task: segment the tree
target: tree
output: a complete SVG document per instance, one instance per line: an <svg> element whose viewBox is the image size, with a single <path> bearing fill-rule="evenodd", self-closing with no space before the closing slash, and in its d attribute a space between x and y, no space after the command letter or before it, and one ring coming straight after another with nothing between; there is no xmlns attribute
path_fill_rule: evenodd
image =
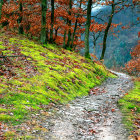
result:
<svg viewBox="0 0 140 140"><path fill-rule="evenodd" d="M58 45L62 45L66 48L70 47L72 51L73 47L78 47L82 46L83 48L83 43L81 40L81 31L83 34L83 25L81 27L77 25L80 24L84 24L85 23L85 19L81 13L83 8L79 9L79 7L73 6L74 4L72 0L68 1L69 0L61 0L53 1L55 0L50 1L50 7L49 5L47 9L47 1L39 0L20 0L14 1L16 0L13 0L9 1L4 1L4 3L2 7L2 17L0 22L3 26L7 26L3 29L7 30L18 31L19 33L23 33L23 32L30 38L35 37L39 39L40 38L41 43L47 42L45 41L48 40L52 43L54 42ZM78 11L80 11L80 15L78 18ZM76 24L75 25L76 18L77 20ZM72 43L72 47L71 48L71 43ZM55 35L54 33L55 30Z"/></svg>
<svg viewBox="0 0 140 140"><path fill-rule="evenodd" d="M106 28L106 25L97 23L98 22L95 22L94 18L92 21L91 19L91 24L90 29L91 35L93 39L93 45L94 53L92 54L97 55L95 54L95 50L97 42L97 41L99 38L99 36L100 38Z"/></svg>
<svg viewBox="0 0 140 140"><path fill-rule="evenodd" d="M68 33L68 38L67 45L66 45L68 49L70 47L71 37L71 19L69 18L66 20L68 20L68 24L69 28ZM69 17L71 17L72 4L72 0L69 0L69 12L68 10Z"/></svg>
<svg viewBox="0 0 140 140"><path fill-rule="evenodd" d="M44 44L45 44L47 40L46 37L46 18L47 4L47 0L41 0L41 5L42 9L40 10L42 10L42 14L41 27L41 43Z"/></svg>
<svg viewBox="0 0 140 140"><path fill-rule="evenodd" d="M93 42L93 46L94 52L93 53L95 56L95 53L97 41L101 34L101 32L98 32L97 36L94 31L93 33L92 31Z"/></svg>
<svg viewBox="0 0 140 140"><path fill-rule="evenodd" d="M23 34L24 30L23 29L22 21L23 17L22 18L23 12L23 8L22 1L20 1L19 4L19 16L18 20L19 28L19 34Z"/></svg>
<svg viewBox="0 0 140 140"><path fill-rule="evenodd" d="M65 29L64 33L63 46L64 49L68 48L66 46L66 31Z"/></svg>
<svg viewBox="0 0 140 140"><path fill-rule="evenodd" d="M112 7L111 13L108 20L106 28L104 32L103 43L103 47L101 55L100 60L104 59L104 55L105 55L107 44L106 44L109 31L110 30L114 28L111 28L112 26L117 27L119 25L121 25L121 23L119 24L112 24L112 22L114 15L118 13L123 10L125 10L130 7L133 8L135 7L134 2L136 5L137 0L133 1L133 5L132 2L132 1L125 0L127 1L122 0L118 1L113 0L111 1L106 1L100 4L104 5L108 6L107 5ZM133 24L131 25L129 22L128 25L122 26L122 29L126 29L130 28L130 24L131 26L135 26L133 25L138 24L140 23L134 23L136 24L131 23ZM113 33L112 32L113 36L117 36L115 35L117 34ZM115 32L119 32L121 31L117 31Z"/></svg>
<svg viewBox="0 0 140 140"><path fill-rule="evenodd" d="M111 26L112 20L114 15L115 9L115 5L114 0L112 2L112 6L111 4L112 8L111 15L110 15L108 23L106 28L105 31L103 39L103 48L102 53L100 59L100 60L104 59L104 57L106 49L106 43L109 30Z"/></svg>
<svg viewBox="0 0 140 140"><path fill-rule="evenodd" d="M71 41L71 48L70 46L71 50L73 48L73 44L75 36L75 35L77 28L78 23L78 19L80 15L79 12L76 18L74 29L74 30ZM79 10L81 10L82 0L80 0Z"/></svg>
<svg viewBox="0 0 140 140"><path fill-rule="evenodd" d="M85 58L90 58L89 49L89 31L91 19L91 10L92 4L92 0L88 0L87 11L87 18L85 30Z"/></svg>
<svg viewBox="0 0 140 140"><path fill-rule="evenodd" d="M12 29L19 27L17 22L19 17L19 5L13 1L9 1L3 0L2 8L2 12L1 21L0 21L2 25L2 27L6 26L9 28L7 29L11 29L14 28Z"/></svg>
<svg viewBox="0 0 140 140"><path fill-rule="evenodd" d="M53 33L54 19L54 0L51 0L51 23L50 36L50 42L53 43Z"/></svg>
<svg viewBox="0 0 140 140"><path fill-rule="evenodd" d="M2 10L3 0L0 0L0 18L1 20Z"/></svg>

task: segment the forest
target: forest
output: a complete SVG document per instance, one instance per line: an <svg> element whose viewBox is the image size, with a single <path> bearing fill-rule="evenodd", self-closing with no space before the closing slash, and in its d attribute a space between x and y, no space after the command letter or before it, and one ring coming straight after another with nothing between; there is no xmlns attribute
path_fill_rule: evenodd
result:
<svg viewBox="0 0 140 140"><path fill-rule="evenodd" d="M99 140L114 140L118 139L125 140L140 140L140 39L140 15L140 0L0 0L0 140L17 140L21 139L46 140L80 140L84 139Z"/></svg>

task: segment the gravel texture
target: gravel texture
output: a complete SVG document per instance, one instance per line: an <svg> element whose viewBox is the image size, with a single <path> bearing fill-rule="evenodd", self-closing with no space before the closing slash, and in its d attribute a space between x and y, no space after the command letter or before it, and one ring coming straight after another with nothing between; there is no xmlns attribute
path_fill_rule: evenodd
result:
<svg viewBox="0 0 140 140"><path fill-rule="evenodd" d="M110 78L105 81L102 85L94 88L90 91L90 95L85 97L79 98L76 99L69 104L65 106L59 106L54 116L47 120L44 124L44 125L49 131L47 135L45 137L46 140L127 140L128 134L128 133L121 121L122 121L122 115L118 107L117 108L117 103L118 99L124 95L129 89L133 87L133 82L132 82L130 77L125 74L121 73L113 72L118 75L118 78L113 78L115 79Z"/></svg>

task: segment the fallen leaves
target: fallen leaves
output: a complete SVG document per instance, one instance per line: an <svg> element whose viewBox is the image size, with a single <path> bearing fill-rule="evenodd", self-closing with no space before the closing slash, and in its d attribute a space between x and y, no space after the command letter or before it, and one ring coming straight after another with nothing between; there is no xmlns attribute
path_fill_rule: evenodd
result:
<svg viewBox="0 0 140 140"><path fill-rule="evenodd" d="M111 109L112 112L115 112L115 109Z"/></svg>
<svg viewBox="0 0 140 140"><path fill-rule="evenodd" d="M49 117L51 115L47 112L43 112L45 111L41 112L42 115Z"/></svg>
<svg viewBox="0 0 140 140"><path fill-rule="evenodd" d="M96 88L92 88L89 93L89 95L94 95L99 94L106 93L105 88L101 88L95 87Z"/></svg>
<svg viewBox="0 0 140 140"><path fill-rule="evenodd" d="M96 134L96 131L92 129L90 129L89 132L93 135L95 132Z"/></svg>
<svg viewBox="0 0 140 140"><path fill-rule="evenodd" d="M140 136L138 136L130 135L128 138L128 140L140 140Z"/></svg>
<svg viewBox="0 0 140 140"><path fill-rule="evenodd" d="M125 93L125 95L128 95L128 93Z"/></svg>

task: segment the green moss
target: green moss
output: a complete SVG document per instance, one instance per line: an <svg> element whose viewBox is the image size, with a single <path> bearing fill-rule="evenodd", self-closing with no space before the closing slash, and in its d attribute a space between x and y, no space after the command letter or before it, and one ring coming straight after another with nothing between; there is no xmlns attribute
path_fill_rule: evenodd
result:
<svg viewBox="0 0 140 140"><path fill-rule="evenodd" d="M13 53L15 52L10 50L9 50L5 50L1 52L3 52L4 53L2 54L7 56L12 54Z"/></svg>
<svg viewBox="0 0 140 140"><path fill-rule="evenodd" d="M2 108L0 108L0 113L3 112L7 112L9 110Z"/></svg>
<svg viewBox="0 0 140 140"><path fill-rule="evenodd" d="M134 89L129 92L127 96L126 94L122 99L119 100L119 105L121 109L121 110L123 113L123 122L128 129L133 130L136 126L134 124L134 120L137 119L137 116L140 112L140 108L139 104L140 98L140 82L135 82L135 84ZM134 112L131 111L134 110Z"/></svg>
<svg viewBox="0 0 140 140"><path fill-rule="evenodd" d="M6 90L2 88L0 88L0 94L3 94Z"/></svg>
<svg viewBox="0 0 140 140"><path fill-rule="evenodd" d="M0 45L3 45L3 43L4 42L0 41Z"/></svg>
<svg viewBox="0 0 140 140"><path fill-rule="evenodd" d="M4 114L0 114L0 121L2 121L6 122L11 120L11 122L14 118L11 116Z"/></svg>
<svg viewBox="0 0 140 140"><path fill-rule="evenodd" d="M0 44L0 49L5 49L5 46L1 45Z"/></svg>
<svg viewBox="0 0 140 140"><path fill-rule="evenodd" d="M10 81L9 82L9 83L15 85L20 86L24 83L18 80L12 80Z"/></svg>
<svg viewBox="0 0 140 140"><path fill-rule="evenodd" d="M25 136L21 136L16 139L19 140L19 139L22 140L31 140L36 138L34 136L26 135Z"/></svg>
<svg viewBox="0 0 140 140"><path fill-rule="evenodd" d="M59 48L54 45L48 44L42 47L42 46L31 41L27 39L11 38L9 40L9 48L14 46L20 49L20 53L24 55L29 56L28 60L30 61L30 66L25 66L24 61L19 61L15 63L13 60L13 65L18 65L22 67L22 69L16 67L13 71L17 74L15 77L8 80L3 77L3 81L0 86L0 89L5 89L7 91L5 96L0 101L1 104L6 104L7 106L12 104L14 106L10 108L10 112L12 112L14 116L3 116L14 124L18 124L30 114L30 107L36 111L41 109L39 105L47 105L51 102L58 103L66 103L71 100L79 96L88 95L89 90L98 84L100 84L103 80L109 76L108 71L102 66L94 63L90 60L86 60L81 56L75 53ZM31 75L27 73L24 69L31 66L36 66L36 72ZM6 54L13 54L12 50L6 50ZM6 91L1 90L0 90L0 93L2 93Z"/></svg>

